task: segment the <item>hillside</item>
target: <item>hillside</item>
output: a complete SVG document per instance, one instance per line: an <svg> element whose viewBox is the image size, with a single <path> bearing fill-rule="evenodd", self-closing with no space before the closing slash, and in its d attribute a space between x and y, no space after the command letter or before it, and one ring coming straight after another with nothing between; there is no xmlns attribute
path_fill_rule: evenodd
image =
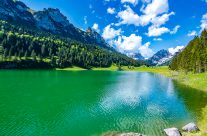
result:
<svg viewBox="0 0 207 136"><path fill-rule="evenodd" d="M90 28L88 28L85 32L77 28L67 20L67 18L61 13L59 9L55 9L49 8L42 11L34 11L28 7L23 3L19 1L8 0L0 1L0 59L1 61L0 68L63 68L73 66L73 65L89 69L93 67L109 67L113 64L120 65L128 65L139 66L144 64L144 62L134 60L118 52L107 44L103 38L97 32Z"/></svg>
<svg viewBox="0 0 207 136"><path fill-rule="evenodd" d="M70 23L66 16L61 13L59 9L47 8L49 9L43 9L43 11L35 11L26 6L23 2L19 1L7 0L3 0L1 1L0 2L0 19L2 20L6 20L6 21L25 26L36 28L43 31L48 32L69 38L88 44L96 44L103 48L112 49L99 34L91 29L90 28L86 31L81 30Z"/></svg>
<svg viewBox="0 0 207 136"><path fill-rule="evenodd" d="M203 31L200 36L201 37L196 37L191 41L190 42L184 50L173 59L171 64L170 65L170 69L175 70L181 70L187 72L201 73L207 71L207 31L205 30L203 30Z"/></svg>

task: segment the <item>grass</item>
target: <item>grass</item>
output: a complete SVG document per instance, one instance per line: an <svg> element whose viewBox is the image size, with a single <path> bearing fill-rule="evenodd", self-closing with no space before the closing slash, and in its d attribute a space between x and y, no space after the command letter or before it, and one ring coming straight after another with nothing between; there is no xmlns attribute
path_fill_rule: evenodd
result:
<svg viewBox="0 0 207 136"><path fill-rule="evenodd" d="M79 71L86 70L86 69L75 66L71 67L65 68L62 69L58 68L55 69L57 70L70 71Z"/></svg>

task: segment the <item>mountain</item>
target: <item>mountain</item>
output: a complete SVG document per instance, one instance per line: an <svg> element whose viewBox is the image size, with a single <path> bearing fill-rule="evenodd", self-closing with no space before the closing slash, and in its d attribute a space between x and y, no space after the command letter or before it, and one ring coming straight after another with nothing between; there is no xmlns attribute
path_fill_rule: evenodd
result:
<svg viewBox="0 0 207 136"><path fill-rule="evenodd" d="M71 24L67 18L67 17L62 14L59 9L47 8L49 9L43 9L43 11L35 11L26 6L23 2L11 0L1 0L0 3L0 19L2 20L6 20L10 22L13 22L18 23L22 25L29 25L38 29L55 34L65 37L67 37L88 44L95 44L100 46L101 47L111 50L113 50L105 41L101 36L101 35L96 32L90 28L86 31L83 31Z"/></svg>
<svg viewBox="0 0 207 136"><path fill-rule="evenodd" d="M177 52L173 52L173 53L168 50L165 50L163 49L161 50L156 53L150 58L147 60L148 64L152 66L166 66L170 65L170 62L171 64L173 58L179 54L183 49L178 50Z"/></svg>
<svg viewBox="0 0 207 136"><path fill-rule="evenodd" d="M30 10L31 9L27 7L23 2L10 0L1 0L0 3L0 19L12 21L18 22L22 22L32 24L34 25L35 24L35 20Z"/></svg>
<svg viewBox="0 0 207 136"><path fill-rule="evenodd" d="M148 59L148 63L153 66L160 65L164 63L170 59L172 58L172 56L168 50L165 50L163 49L161 50L156 53L150 58Z"/></svg>
<svg viewBox="0 0 207 136"><path fill-rule="evenodd" d="M190 72L199 73L207 71L207 30L204 29L199 37L196 37L191 41L189 43L183 51L174 57L171 64L170 63L170 68L173 70L181 70L186 72Z"/></svg>

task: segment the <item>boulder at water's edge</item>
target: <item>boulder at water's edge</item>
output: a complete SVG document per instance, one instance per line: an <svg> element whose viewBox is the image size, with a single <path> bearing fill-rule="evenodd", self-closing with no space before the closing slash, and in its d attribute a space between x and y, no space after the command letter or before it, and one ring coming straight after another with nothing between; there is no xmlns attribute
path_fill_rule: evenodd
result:
<svg viewBox="0 0 207 136"><path fill-rule="evenodd" d="M189 133L190 132L195 132L199 131L199 129L196 124L192 122L193 123L190 123L186 125L182 128L182 130Z"/></svg>
<svg viewBox="0 0 207 136"><path fill-rule="evenodd" d="M166 128L168 129L164 129L165 134L168 136L182 136L178 129L176 128Z"/></svg>

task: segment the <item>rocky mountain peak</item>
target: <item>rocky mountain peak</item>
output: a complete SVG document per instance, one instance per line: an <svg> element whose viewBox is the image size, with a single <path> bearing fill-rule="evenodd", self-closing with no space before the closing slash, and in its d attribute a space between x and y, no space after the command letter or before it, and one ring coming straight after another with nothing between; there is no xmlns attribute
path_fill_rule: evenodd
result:
<svg viewBox="0 0 207 136"><path fill-rule="evenodd" d="M85 31L80 30L82 29L77 28L70 23L66 16L63 15L59 9L55 8L46 8L41 11L34 11L26 6L23 2L19 1L9 0L0 0L0 19L2 20L11 21L16 23L19 22L19 24L28 25L39 29L45 31L60 35L65 37L68 38L89 44L93 44L98 45L104 48L111 49L107 43L105 41L101 35L91 28L87 28L89 29Z"/></svg>
<svg viewBox="0 0 207 136"><path fill-rule="evenodd" d="M163 50L161 50L156 53L150 58L148 59L148 63L151 65L160 65L171 59L172 57L171 53L167 50L161 49Z"/></svg>
<svg viewBox="0 0 207 136"><path fill-rule="evenodd" d="M59 9L47 8L49 9L43 9L43 11L38 11L34 13L34 18L36 19L37 25L37 26L46 30L48 30L54 32L60 31L59 28L64 28L70 25L69 20L68 22L67 17L62 14Z"/></svg>
<svg viewBox="0 0 207 136"><path fill-rule="evenodd" d="M12 20L17 22L22 21L26 21L27 23L34 24L35 22L35 21L32 14L31 13L30 11L29 13L29 9L23 2L11 0L0 0L0 19L7 20Z"/></svg>

